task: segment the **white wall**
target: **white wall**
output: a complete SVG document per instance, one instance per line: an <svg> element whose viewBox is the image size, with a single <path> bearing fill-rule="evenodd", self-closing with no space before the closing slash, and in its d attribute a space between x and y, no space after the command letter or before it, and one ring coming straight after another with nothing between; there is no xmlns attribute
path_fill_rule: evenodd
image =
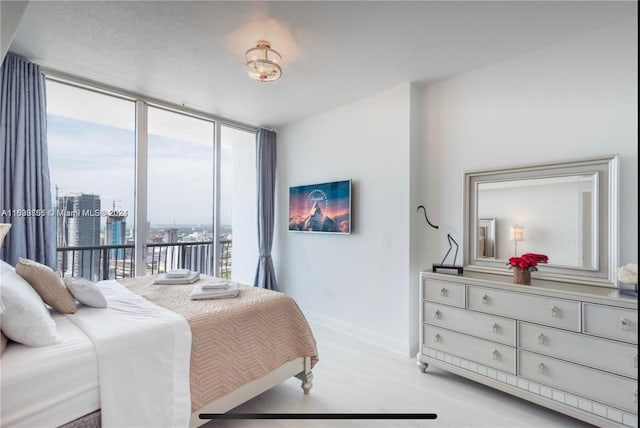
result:
<svg viewBox="0 0 640 428"><path fill-rule="evenodd" d="M284 128L278 134L277 220L273 254L281 289L296 299L309 318L373 340L388 348L405 353L417 351L418 299L417 271L440 261L447 247L445 236L430 228L415 208L420 204L426 205L431 220L454 232L455 238L462 244L463 172L469 170L594 156L616 153L620 155L621 187L621 264L637 261L637 21L635 17L617 25L501 63L437 83L416 88L409 83ZM352 178L354 182L354 233L350 236L311 235L287 232L288 186Z"/></svg>
<svg viewBox="0 0 640 428"><path fill-rule="evenodd" d="M409 332L409 183L410 85L406 83L357 102L300 122L279 130L278 137L276 230L273 255L280 289L295 298L310 319L374 341L388 348L408 354ZM352 178L352 235L307 234L287 231L288 205L288 187L332 181Z"/></svg>
<svg viewBox="0 0 640 428"><path fill-rule="evenodd" d="M423 126L420 183L419 192L428 203L435 221L443 221L462 231L463 172L469 170L613 154L620 154L620 206L621 210L620 265L637 261L638 213L637 206L638 151L637 140L637 17L616 25L514 59L424 87L420 94L423 100L421 118ZM434 233L419 231L422 240L427 242L427 258L436 262L446 250L443 240L433 243Z"/></svg>
<svg viewBox="0 0 640 428"><path fill-rule="evenodd" d="M258 261L257 216L256 178L256 169L247 166L256 164L256 151L255 134L230 128L223 128L223 143L231 144L233 160L231 203L232 239L232 279L243 284L253 284Z"/></svg>

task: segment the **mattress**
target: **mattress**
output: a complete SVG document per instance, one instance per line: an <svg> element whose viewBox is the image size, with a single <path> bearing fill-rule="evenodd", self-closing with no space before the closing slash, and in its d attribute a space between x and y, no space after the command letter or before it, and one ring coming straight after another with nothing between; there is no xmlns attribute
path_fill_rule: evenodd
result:
<svg viewBox="0 0 640 428"><path fill-rule="evenodd" d="M97 359L92 342L84 333L62 314L51 314L57 325L59 342L54 345L43 347L28 347L15 343L10 344L0 360L0 420L2 427L20 426L37 427L45 427L59 426L92 412L100 408Z"/></svg>

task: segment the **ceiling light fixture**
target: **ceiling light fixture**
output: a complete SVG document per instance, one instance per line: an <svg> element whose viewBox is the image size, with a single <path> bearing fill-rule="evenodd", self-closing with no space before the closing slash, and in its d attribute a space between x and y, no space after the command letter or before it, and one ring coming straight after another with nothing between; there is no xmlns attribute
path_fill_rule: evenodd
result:
<svg viewBox="0 0 640 428"><path fill-rule="evenodd" d="M263 40L259 40L256 47L248 50L245 55L246 59L246 70L249 76L255 80L262 82L268 82L276 80L281 77L282 73L280 65L282 58L278 52L272 49L269 41Z"/></svg>

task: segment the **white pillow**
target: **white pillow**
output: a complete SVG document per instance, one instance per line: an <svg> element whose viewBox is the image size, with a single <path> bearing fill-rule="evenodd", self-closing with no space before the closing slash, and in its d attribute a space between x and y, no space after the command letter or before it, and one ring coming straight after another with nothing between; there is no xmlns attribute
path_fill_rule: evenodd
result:
<svg viewBox="0 0 640 428"><path fill-rule="evenodd" d="M2 260L0 260L0 273L4 270L10 270L15 271L15 268L9 264Z"/></svg>
<svg viewBox="0 0 640 428"><path fill-rule="evenodd" d="M56 343L57 339L56 325L40 297L27 281L20 277L10 265L3 262L0 265L0 297L5 307L4 313L0 316L1 320L2 332L10 339L28 346L46 346Z"/></svg>
<svg viewBox="0 0 640 428"><path fill-rule="evenodd" d="M83 278L71 277L73 278L65 278L64 281L67 287L75 299L88 306L99 308L103 308L107 307L107 302L105 296L96 284Z"/></svg>
<svg viewBox="0 0 640 428"><path fill-rule="evenodd" d="M5 270L10 270L15 271L15 268L2 260L0 260L0 274ZM5 308L0 295L0 315L4 312Z"/></svg>
<svg viewBox="0 0 640 428"><path fill-rule="evenodd" d="M15 268L2 260L0 260L0 275L3 270L15 270ZM3 312L4 314L5 307L3 303L0 294L0 316Z"/></svg>

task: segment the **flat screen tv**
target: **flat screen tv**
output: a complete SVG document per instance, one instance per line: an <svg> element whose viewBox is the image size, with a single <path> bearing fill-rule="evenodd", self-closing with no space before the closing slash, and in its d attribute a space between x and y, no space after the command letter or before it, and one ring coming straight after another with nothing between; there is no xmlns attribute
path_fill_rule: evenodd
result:
<svg viewBox="0 0 640 428"><path fill-rule="evenodd" d="M289 187L289 231L324 233L351 234L351 179L326 183Z"/></svg>

